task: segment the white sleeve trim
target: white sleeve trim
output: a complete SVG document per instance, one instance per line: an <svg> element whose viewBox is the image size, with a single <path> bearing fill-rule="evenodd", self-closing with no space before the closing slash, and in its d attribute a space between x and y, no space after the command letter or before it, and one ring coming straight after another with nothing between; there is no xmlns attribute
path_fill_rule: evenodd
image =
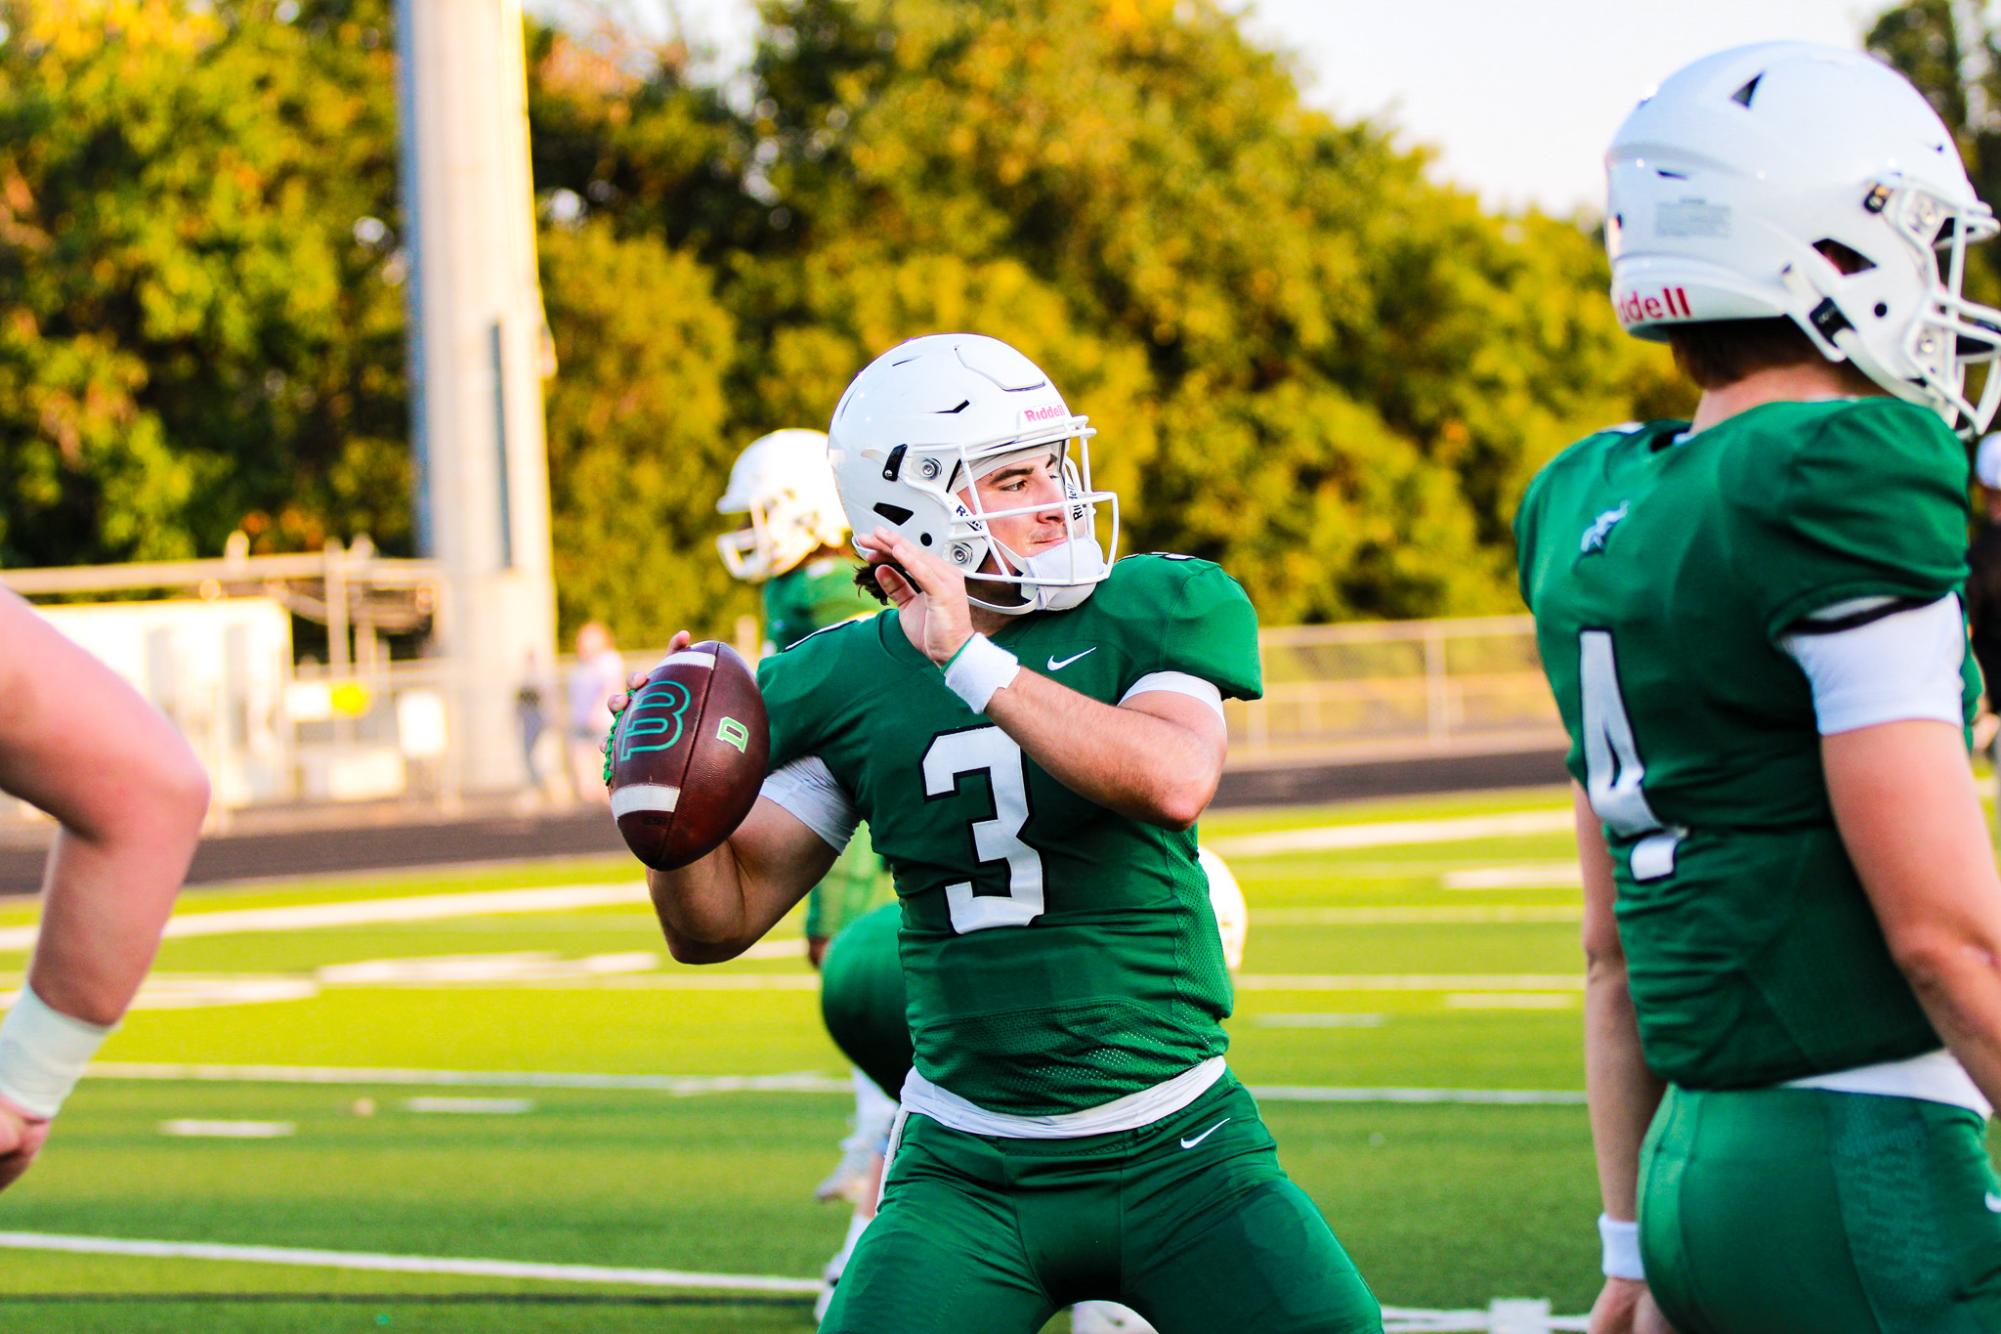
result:
<svg viewBox="0 0 2001 1334"><path fill-rule="evenodd" d="M819 756L808 756L791 762L768 774L761 788L761 795L787 810L838 852L845 849L861 818L852 799Z"/></svg>
<svg viewBox="0 0 2001 1334"><path fill-rule="evenodd" d="M1121 705L1138 695L1153 692L1165 692L1181 694L1204 702L1214 710L1219 718L1224 717L1220 689L1213 683L1193 675L1170 671L1147 674L1138 679L1119 699Z"/></svg>
<svg viewBox="0 0 2001 1334"><path fill-rule="evenodd" d="M1930 604L1885 616L1848 630L1821 634L1791 634L1780 639L1780 647L1799 664L1811 684L1818 729L1825 736L1894 721L1931 720L1959 726L1963 723L1961 672L1966 646L1962 613L1957 597L1949 595Z"/></svg>

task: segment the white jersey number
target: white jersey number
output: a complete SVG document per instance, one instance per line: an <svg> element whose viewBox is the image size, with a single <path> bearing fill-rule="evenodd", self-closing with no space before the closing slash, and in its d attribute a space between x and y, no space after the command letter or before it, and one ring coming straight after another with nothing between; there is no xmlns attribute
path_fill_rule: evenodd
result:
<svg viewBox="0 0 2001 1334"><path fill-rule="evenodd" d="M963 774L984 774L990 787L995 813L992 819L974 821L970 826L975 854L981 862L1007 862L1008 894L975 894L970 880L945 887L952 925L960 934L995 927L1027 925L1045 910L1044 875L1041 856L1018 837L1029 813L1021 748L998 727L990 726L936 736L922 761L926 795L931 799L953 795Z"/></svg>
<svg viewBox="0 0 2001 1334"><path fill-rule="evenodd" d="M1673 873L1678 843L1686 830L1664 825L1652 809L1643 790L1645 770L1619 683L1612 635L1606 630L1587 629L1580 632L1580 691L1587 794L1594 812L1616 835L1637 840L1630 854L1630 869L1635 880L1654 880Z"/></svg>

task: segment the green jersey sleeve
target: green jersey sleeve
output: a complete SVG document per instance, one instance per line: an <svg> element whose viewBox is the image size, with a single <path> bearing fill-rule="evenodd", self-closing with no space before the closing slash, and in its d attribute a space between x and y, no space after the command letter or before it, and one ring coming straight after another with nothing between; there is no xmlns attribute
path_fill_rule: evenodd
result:
<svg viewBox="0 0 2001 1334"><path fill-rule="evenodd" d="M1212 683L1225 698L1256 699L1263 694L1256 611L1243 587L1217 564L1191 558L1153 557L1178 567L1180 577L1167 592L1156 640L1156 662L1151 671L1184 673Z"/></svg>
<svg viewBox="0 0 2001 1334"><path fill-rule="evenodd" d="M808 636L783 651L766 655L758 665L757 676L770 727L769 769L775 770L794 760L818 753L834 723L836 710L831 705L849 694L841 684L841 665L858 636L874 636L873 620L845 622Z"/></svg>
<svg viewBox="0 0 2001 1334"><path fill-rule="evenodd" d="M1913 404L1871 398L1829 415L1791 446L1772 450L1755 468L1773 473L1731 486L1733 502L1750 517L1741 531L1756 537L1749 550L1732 553L1738 563L1755 572L1765 633L1774 642L1804 618L1849 600L1886 597L1931 601L1960 590L1966 574L1968 462L1963 446L1935 415Z"/></svg>

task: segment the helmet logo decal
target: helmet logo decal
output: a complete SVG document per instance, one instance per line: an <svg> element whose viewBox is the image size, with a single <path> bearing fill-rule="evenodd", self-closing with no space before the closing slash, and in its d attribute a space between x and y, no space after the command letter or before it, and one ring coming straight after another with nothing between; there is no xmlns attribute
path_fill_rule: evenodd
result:
<svg viewBox="0 0 2001 1334"><path fill-rule="evenodd" d="M1658 293L1643 295L1637 291L1627 292L1615 300L1615 308L1622 323L1633 324L1645 320L1682 319L1693 318L1685 288L1674 286L1661 288Z"/></svg>
<svg viewBox="0 0 2001 1334"><path fill-rule="evenodd" d="M1032 424L1058 419L1067 415L1066 411L1061 405L1052 404L1046 406L1027 409L1023 415L1026 422Z"/></svg>

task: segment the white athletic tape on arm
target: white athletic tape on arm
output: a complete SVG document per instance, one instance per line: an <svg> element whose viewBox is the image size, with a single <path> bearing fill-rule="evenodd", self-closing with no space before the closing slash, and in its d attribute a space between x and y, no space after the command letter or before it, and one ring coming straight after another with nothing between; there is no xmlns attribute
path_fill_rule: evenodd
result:
<svg viewBox="0 0 2001 1334"><path fill-rule="evenodd" d="M1605 1214L1601 1214L1598 1221L1602 1253L1602 1271L1607 1277L1644 1281L1645 1276L1641 1255L1637 1221L1615 1220Z"/></svg>
<svg viewBox="0 0 2001 1334"><path fill-rule="evenodd" d="M860 821L860 815L853 801L822 760L814 755L790 762L768 775L761 788L761 795L787 810L838 852L844 850Z"/></svg>
<svg viewBox="0 0 2001 1334"><path fill-rule="evenodd" d="M1797 661L1811 685L1819 732L1829 735L1893 721L1930 720L1962 725L1961 669L1966 647L1960 603L1953 595L1927 605L1888 615L1849 629L1828 633L1797 633L1783 637L1779 646Z"/></svg>
<svg viewBox="0 0 2001 1334"><path fill-rule="evenodd" d="M0 1020L0 1094L32 1115L43 1118L53 1118L112 1029L65 1015L49 1007L25 985L4 1020Z"/></svg>
<svg viewBox="0 0 2001 1334"><path fill-rule="evenodd" d="M994 694L1014 681L1020 669L1016 656L995 644L983 633L975 633L944 667L945 684L976 713L984 713Z"/></svg>
<svg viewBox="0 0 2001 1334"><path fill-rule="evenodd" d="M1224 717L1220 689L1213 683L1187 673L1164 671L1143 675L1120 697L1119 704L1124 704L1138 695L1154 692L1176 693L1199 700L1209 705L1220 718Z"/></svg>

